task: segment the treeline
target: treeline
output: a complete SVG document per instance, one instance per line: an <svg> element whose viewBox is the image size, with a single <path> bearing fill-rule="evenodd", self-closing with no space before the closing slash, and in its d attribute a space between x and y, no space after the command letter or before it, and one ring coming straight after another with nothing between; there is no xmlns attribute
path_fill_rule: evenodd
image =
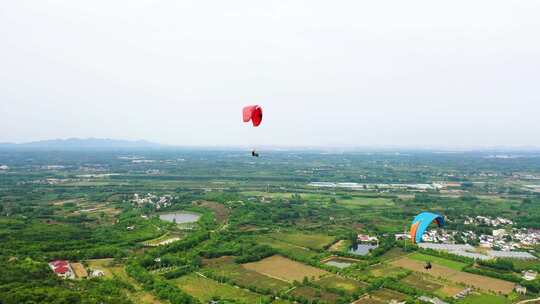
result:
<svg viewBox="0 0 540 304"><path fill-rule="evenodd" d="M25 218L18 216L0 220L0 228L3 232L3 243L0 247L0 255L6 255L29 256L34 258L82 260L80 259L115 257L119 258L126 256L128 249L137 248L142 241L158 237L162 234L155 227L164 227L168 224L154 219L144 220L137 213L130 212L121 215L117 223L109 225L97 225L92 223L67 220L68 216L61 221L49 219L45 220L41 219ZM127 226L133 226L134 230L127 230Z"/></svg>
<svg viewBox="0 0 540 304"><path fill-rule="evenodd" d="M245 263L258 261L262 259L270 256L275 254L277 252L272 247L265 245L254 245L256 246L249 247L242 251L240 256L236 257L235 260L236 263Z"/></svg>
<svg viewBox="0 0 540 304"><path fill-rule="evenodd" d="M200 243L209 239L211 234L207 231L200 231L192 234L184 239L159 248L154 251L157 256L163 255L167 253L178 252L187 250L194 247Z"/></svg>
<svg viewBox="0 0 540 304"><path fill-rule="evenodd" d="M520 277L512 273L505 273L487 269L486 268L482 268L471 266L466 266L463 270L463 271L471 273L490 277L508 281L516 283L520 283L522 281Z"/></svg>
<svg viewBox="0 0 540 304"><path fill-rule="evenodd" d="M447 252L443 251L439 251L431 249L426 249L417 247L419 252L429 255L451 260L458 262L464 263L469 265L473 265L475 261L474 259L468 257L460 256Z"/></svg>
<svg viewBox="0 0 540 304"><path fill-rule="evenodd" d="M146 270L154 270L165 271L162 275L169 279L178 277L191 272L200 267L201 262L197 251L189 251L193 248L210 238L209 232L204 231L200 231L190 235L186 238L168 245L148 250L141 256L136 259L134 263Z"/></svg>

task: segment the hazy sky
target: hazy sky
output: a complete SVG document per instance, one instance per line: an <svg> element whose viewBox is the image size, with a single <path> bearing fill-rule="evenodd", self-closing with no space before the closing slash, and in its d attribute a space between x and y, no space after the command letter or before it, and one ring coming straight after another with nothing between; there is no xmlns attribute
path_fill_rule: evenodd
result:
<svg viewBox="0 0 540 304"><path fill-rule="evenodd" d="M449 146L540 145L540 0L370 1L235 1L165 1L153 0L31 1L3 1L0 11L0 141L20 142L44 139L74 137L103 137L123 139L144 139L163 143L186 145L252 145ZM241 106L254 103L262 105L265 111L262 127L253 128L241 122Z"/></svg>

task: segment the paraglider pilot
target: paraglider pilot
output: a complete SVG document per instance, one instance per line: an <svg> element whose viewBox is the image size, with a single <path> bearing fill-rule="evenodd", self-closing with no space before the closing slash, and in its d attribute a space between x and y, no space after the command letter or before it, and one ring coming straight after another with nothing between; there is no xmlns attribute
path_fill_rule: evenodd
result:
<svg viewBox="0 0 540 304"><path fill-rule="evenodd" d="M261 124L263 115L262 108L258 105L251 105L243 108L242 113L243 118L243 122L247 122L251 121L253 125L253 127L257 127ZM259 157L259 154L253 148L252 153L252 157Z"/></svg>

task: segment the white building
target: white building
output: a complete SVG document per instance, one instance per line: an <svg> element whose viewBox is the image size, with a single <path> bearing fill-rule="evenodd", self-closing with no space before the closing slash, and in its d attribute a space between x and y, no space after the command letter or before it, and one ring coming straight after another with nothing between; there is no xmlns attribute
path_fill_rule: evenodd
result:
<svg viewBox="0 0 540 304"><path fill-rule="evenodd" d="M98 269L92 269L94 270L90 270L89 277L92 278L103 277L105 274L102 270Z"/></svg>
<svg viewBox="0 0 540 304"><path fill-rule="evenodd" d="M527 288L523 286L519 285L516 285L515 290L518 294L525 295L527 292Z"/></svg>
<svg viewBox="0 0 540 304"><path fill-rule="evenodd" d="M501 237L507 234L505 229L495 229L492 231L492 235L495 237Z"/></svg>
<svg viewBox="0 0 540 304"><path fill-rule="evenodd" d="M530 281L535 280L538 274L537 272L532 270L527 270L529 271L523 271L522 274L524 280Z"/></svg>
<svg viewBox="0 0 540 304"><path fill-rule="evenodd" d="M73 271L69 262L65 260L56 260L48 263L50 268L52 269L55 274L62 278L67 279L65 278L71 279L75 279L75 275Z"/></svg>
<svg viewBox="0 0 540 304"><path fill-rule="evenodd" d="M411 239L411 238L410 234L405 233L402 233L398 234L393 235L395 236L395 240L404 240Z"/></svg>

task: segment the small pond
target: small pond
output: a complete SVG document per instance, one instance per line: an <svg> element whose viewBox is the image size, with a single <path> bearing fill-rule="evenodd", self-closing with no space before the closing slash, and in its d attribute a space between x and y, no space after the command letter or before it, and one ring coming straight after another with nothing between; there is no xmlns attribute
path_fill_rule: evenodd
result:
<svg viewBox="0 0 540 304"><path fill-rule="evenodd" d="M197 222L200 217L200 215L196 213L187 212L181 211L178 212L161 214L160 213L159 218L162 220L170 222L176 222L177 224L192 223Z"/></svg>
<svg viewBox="0 0 540 304"><path fill-rule="evenodd" d="M358 244L355 246L351 247L351 248L349 251L350 253L362 256L369 254L369 251L378 247L378 245L362 244Z"/></svg>

